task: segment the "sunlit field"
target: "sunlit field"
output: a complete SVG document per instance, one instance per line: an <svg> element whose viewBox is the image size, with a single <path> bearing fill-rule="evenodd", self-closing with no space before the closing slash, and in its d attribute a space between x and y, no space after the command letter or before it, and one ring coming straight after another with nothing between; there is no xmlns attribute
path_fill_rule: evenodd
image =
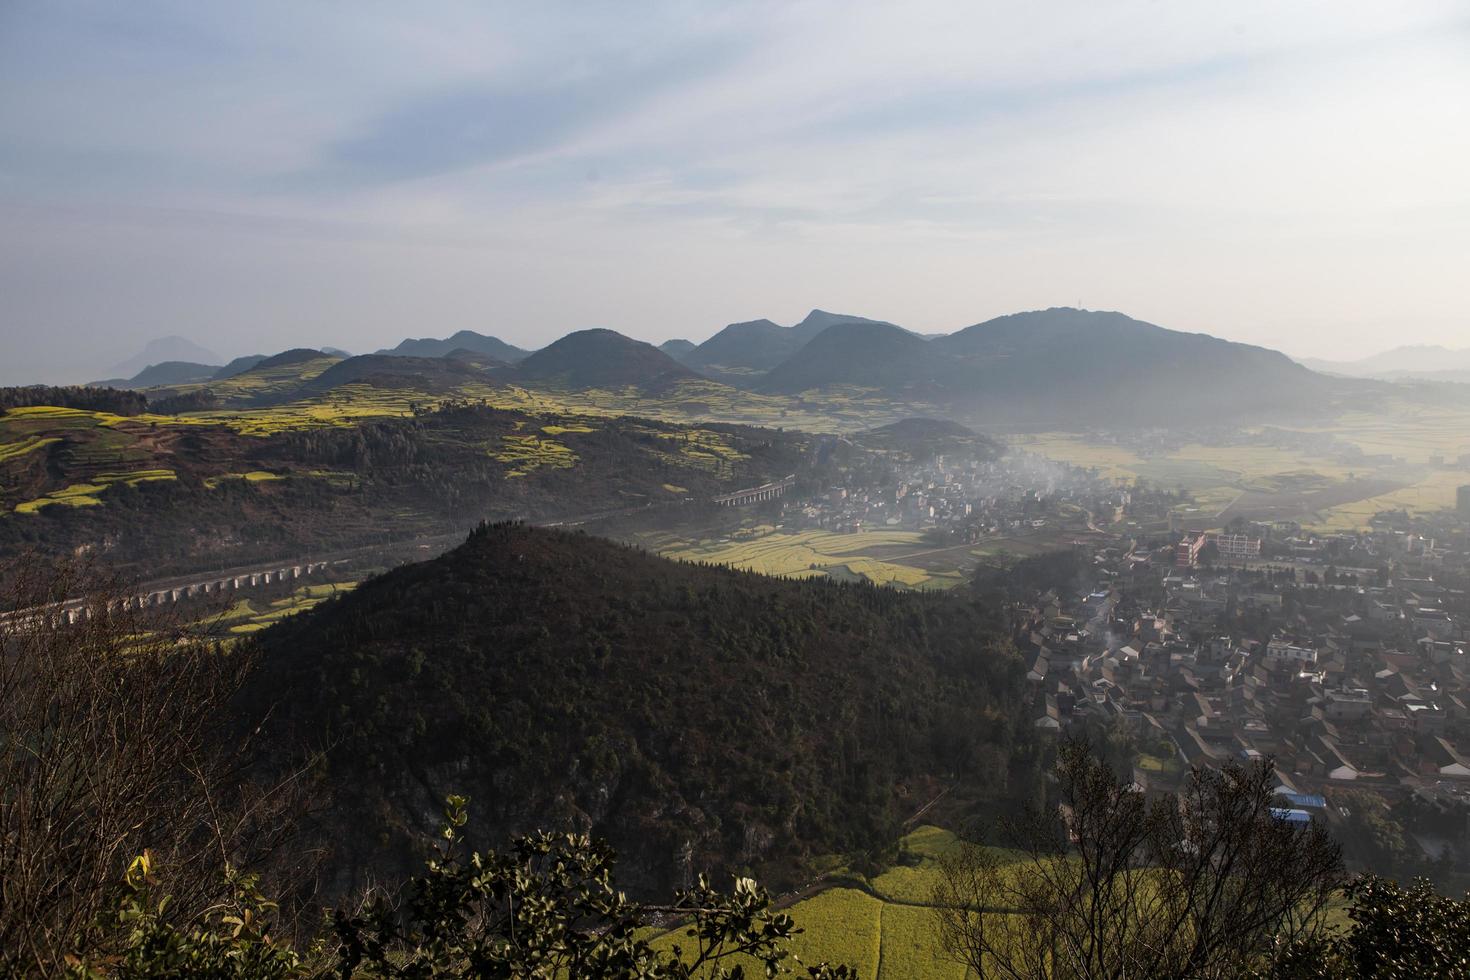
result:
<svg viewBox="0 0 1470 980"><path fill-rule="evenodd" d="M695 542L666 541L659 549L666 557L717 564L789 578L831 577L840 580L866 580L876 584L915 588L949 588L964 580L958 569L932 569L904 562L906 557L925 555L940 550L950 551L971 549L940 549L924 541L921 532L885 530L848 534L817 530L788 532L765 526L742 531L731 537Z"/></svg>
<svg viewBox="0 0 1470 980"><path fill-rule="evenodd" d="M276 600L240 599L228 610L205 620L203 624L217 631L221 630L236 636L247 635L264 629L284 618L313 608L331 597L351 591L358 583L349 581L308 585L296 589L288 596Z"/></svg>
<svg viewBox="0 0 1470 980"><path fill-rule="evenodd" d="M785 909L803 931L791 947L804 964L826 961L854 966L861 977L882 980L962 980L966 970L940 956L933 935L931 913L927 907L937 878L937 859L957 842L953 833L927 826L916 829L900 842L901 864L868 881L841 868L832 874L833 885ZM654 941L657 948L666 949L677 943L690 947L681 930L673 930ZM746 962L748 972L755 964Z"/></svg>
<svg viewBox="0 0 1470 980"><path fill-rule="evenodd" d="M1457 488L1470 482L1470 469L1459 461L1470 449L1470 410L1405 406L1388 415L1346 414L1334 426L1296 431L1333 437L1377 459L1356 460L1264 445L1219 446L1191 445L1147 457L1135 449L1073 433L1050 433L1013 437L1012 446L1058 461L1096 469L1105 477L1129 480L1142 479L1162 488L1184 488L1195 498L1189 516L1222 524L1237 513L1262 519L1295 520L1317 530L1347 530L1365 527L1374 514L1384 511L1432 512L1453 507Z"/></svg>
<svg viewBox="0 0 1470 980"><path fill-rule="evenodd" d="M14 509L17 514L34 514L43 508L56 505L77 507L86 506L96 506L102 503L100 496L109 488L120 484L134 486L144 482L174 480L177 476L170 470L141 470L129 473L117 474L106 473L97 475L90 483L72 484L43 497L19 503Z"/></svg>

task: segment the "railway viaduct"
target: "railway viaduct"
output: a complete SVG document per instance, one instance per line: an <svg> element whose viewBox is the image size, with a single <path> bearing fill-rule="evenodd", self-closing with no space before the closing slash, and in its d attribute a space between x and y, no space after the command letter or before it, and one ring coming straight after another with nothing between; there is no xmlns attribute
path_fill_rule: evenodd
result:
<svg viewBox="0 0 1470 980"><path fill-rule="evenodd" d="M273 566L195 579L175 585L151 589L95 605L76 600L51 609L69 625L75 625L99 615L109 615L118 611L139 610L170 605L188 598L228 592L236 592L264 586L290 582L314 575L326 569L330 563L325 561ZM21 628L30 621L31 616L44 614L36 610L26 610L0 618L0 628Z"/></svg>
<svg viewBox="0 0 1470 980"><path fill-rule="evenodd" d="M796 483L796 476L792 474L779 481L764 484L760 486L743 489L726 494L713 497L713 502L721 506L741 506L779 498Z"/></svg>

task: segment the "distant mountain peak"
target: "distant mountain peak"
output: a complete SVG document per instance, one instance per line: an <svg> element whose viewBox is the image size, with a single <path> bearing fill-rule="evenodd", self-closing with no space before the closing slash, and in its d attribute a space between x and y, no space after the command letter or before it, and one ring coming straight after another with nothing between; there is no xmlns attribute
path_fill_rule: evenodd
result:
<svg viewBox="0 0 1470 980"><path fill-rule="evenodd" d="M542 349L524 358L514 369L513 376L524 380L548 382L576 388L619 387L633 386L656 388L695 374L668 354L651 345L606 328L590 328L570 333Z"/></svg>
<svg viewBox="0 0 1470 980"><path fill-rule="evenodd" d="M887 323L889 322L848 314L840 314L814 308L798 323L790 328L805 339L810 339L829 327L841 323Z"/></svg>
<svg viewBox="0 0 1470 980"><path fill-rule="evenodd" d="M112 367L107 372L109 377L122 378L131 378L151 366L171 362L179 362L201 364L219 364L224 361L218 354L183 337L171 335L148 341L139 353Z"/></svg>
<svg viewBox="0 0 1470 980"><path fill-rule="evenodd" d="M498 338L463 328L445 339L427 338L412 338L401 341L395 348L376 351L382 355L421 357L443 357L455 351L467 351L488 356L496 360L511 363L522 360L529 352L506 343Z"/></svg>
<svg viewBox="0 0 1470 980"><path fill-rule="evenodd" d="M1403 345L1358 360L1344 361L1304 358L1299 362L1313 370L1352 377L1375 378L1391 380L1442 375L1470 371L1470 348L1455 349L1440 345Z"/></svg>

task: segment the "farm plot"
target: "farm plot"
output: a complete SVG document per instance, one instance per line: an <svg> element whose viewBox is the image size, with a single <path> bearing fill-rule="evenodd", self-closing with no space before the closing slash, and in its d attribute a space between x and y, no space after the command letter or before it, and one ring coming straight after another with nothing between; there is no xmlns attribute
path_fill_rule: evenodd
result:
<svg viewBox="0 0 1470 980"><path fill-rule="evenodd" d="M899 545L901 550L917 550L923 546L918 532L884 531L851 535L820 531L788 532L775 530L742 540L737 538L687 544L662 550L667 557L725 565L782 577L814 577L823 575L846 580L864 579L879 584L893 584L905 587L948 587L955 584L954 576L875 557L875 550Z"/></svg>
<svg viewBox="0 0 1470 980"><path fill-rule="evenodd" d="M1216 516L1218 521L1225 523L1237 517L1260 521L1298 520L1305 524L1317 524L1336 509L1361 501L1387 497L1396 491L1405 489L1408 484L1380 478L1368 478L1341 482L1314 489L1269 491L1263 490L1247 490Z"/></svg>
<svg viewBox="0 0 1470 980"><path fill-rule="evenodd" d="M121 484L133 486L146 482L175 480L177 475L171 470L154 469L123 473L104 473L94 477L90 483L73 484L42 497L18 504L13 510L18 514L34 515L45 507L57 505L76 507L101 505L99 495L111 487Z"/></svg>
<svg viewBox="0 0 1470 980"><path fill-rule="evenodd" d="M578 457L570 448L554 440L533 434L507 434L501 438L500 446L488 450L490 456L499 461L511 464L513 468L507 473L507 477L521 477L541 467L561 469L570 468L576 464Z"/></svg>
<svg viewBox="0 0 1470 980"><path fill-rule="evenodd" d="M1272 445L1185 445L1172 452L1144 458L1125 447L1071 433L1045 433L1016 439L1012 445L1057 461L1096 469L1106 477L1131 481L1141 478L1165 488L1183 487L1194 499L1187 513L1192 522L1219 527L1237 516L1260 520L1294 520L1323 531L1365 527L1373 514L1386 510L1429 511L1453 506L1456 487L1470 481L1470 471L1456 463L1470 448L1470 410L1399 405L1387 414L1347 413L1333 426L1299 430L1314 435L1330 435L1367 455L1364 459L1341 454L1330 457Z"/></svg>
<svg viewBox="0 0 1470 980"><path fill-rule="evenodd" d="M854 885L836 885L792 905L786 910L802 931L792 943L793 952L805 965L819 962L842 963L855 967L860 976L880 980L963 980L964 968L943 958L938 952L928 904L936 880L938 859L957 843L953 833L925 825L906 836L900 844L901 865L865 883L859 878ZM680 929L654 939L655 948L668 951L675 943L690 944ZM747 973L755 965L746 961Z"/></svg>
<svg viewBox="0 0 1470 980"><path fill-rule="evenodd" d="M352 590L358 583L350 582L315 584L298 588L289 596L268 602L259 600L240 600L228 611L206 621L206 625L216 629L223 629L234 635L247 635L264 629L284 618L313 608L329 598Z"/></svg>
<svg viewBox="0 0 1470 980"><path fill-rule="evenodd" d="M793 952L804 964L814 964L824 961L852 965L861 977L880 977L879 964L882 948L882 927L883 903L856 888L831 888L788 909L801 932L792 943ZM669 952L676 944L688 952L695 944L681 929L675 929L653 940L654 948ZM739 956L729 965L742 965L749 976L765 975L755 960Z"/></svg>
<svg viewBox="0 0 1470 980"><path fill-rule="evenodd" d="M0 463L19 458L47 446L61 441L59 437L43 437L35 435L31 435L14 442L0 443Z"/></svg>

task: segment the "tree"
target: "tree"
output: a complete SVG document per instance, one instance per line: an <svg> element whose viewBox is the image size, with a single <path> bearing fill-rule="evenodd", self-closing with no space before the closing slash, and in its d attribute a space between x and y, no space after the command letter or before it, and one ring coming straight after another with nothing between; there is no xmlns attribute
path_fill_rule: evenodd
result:
<svg viewBox="0 0 1470 980"><path fill-rule="evenodd" d="M1406 888L1378 876L1362 875L1344 889L1351 902L1347 913L1353 924L1346 933L1312 937L1284 945L1281 955L1259 976L1280 980L1406 980L1431 977L1453 980L1470 979L1470 896L1460 901L1436 894L1428 882L1421 880Z"/></svg>
<svg viewBox="0 0 1470 980"><path fill-rule="evenodd" d="M172 915L168 899L153 899L158 884L146 855L134 862L127 875L128 890L115 921L127 937L120 953L101 959L74 958L70 971L77 978L212 977L221 980L273 980L338 977L348 980L417 980L421 978L487 978L635 980L736 980L747 975L739 957L755 962L766 977L797 973L815 980L855 980L847 966L800 966L787 946L797 931L790 916L772 911L770 896L751 879L738 879L729 894L712 889L704 879L666 908L635 905L612 885L613 857L606 847L582 835L536 833L516 839L509 851L459 856L466 801L451 796L445 809L446 825L425 873L410 880L401 907L379 897L357 914L336 912L328 932L304 954L272 937L269 918L275 907L258 894L253 878L229 874L228 892L215 907L193 916ZM659 950L646 940L655 914L682 918L687 942Z"/></svg>
<svg viewBox="0 0 1470 980"><path fill-rule="evenodd" d="M1300 827L1273 817L1271 764L1192 770L1183 794L1150 800L1095 756L1086 742L1067 739L1058 747L1056 803L1005 825L1001 837L1019 853L1013 860L976 843L965 844L941 862L941 876L933 896L936 933L943 952L979 975L1017 978L1236 977L1270 953L1275 943L1310 936L1322 927L1322 910L1340 881L1341 857L1339 847L1315 824Z"/></svg>
<svg viewBox="0 0 1470 980"><path fill-rule="evenodd" d="M225 740L217 729L246 668L243 659L191 642L168 616L123 605L126 592L77 565L24 561L0 568L0 608L11 610L0 622L0 974L55 974L63 954L106 944L95 926L97 916L113 902L120 874L146 845L175 870L175 903L184 910L208 905L224 865L246 866L272 850L287 794L256 793L239 777L237 743Z"/></svg>

